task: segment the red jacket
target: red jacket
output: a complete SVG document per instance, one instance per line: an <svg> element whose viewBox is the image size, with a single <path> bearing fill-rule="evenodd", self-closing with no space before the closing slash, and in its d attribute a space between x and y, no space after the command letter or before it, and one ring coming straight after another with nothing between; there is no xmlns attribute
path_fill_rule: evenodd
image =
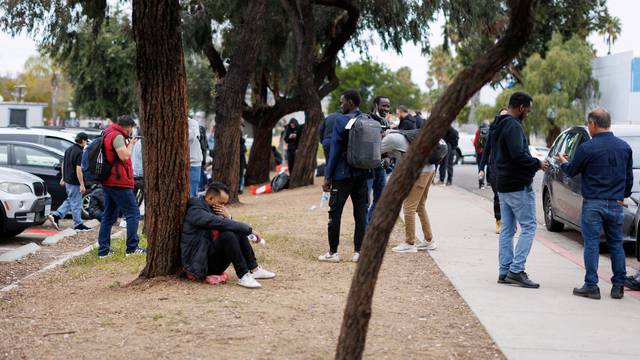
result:
<svg viewBox="0 0 640 360"><path fill-rule="evenodd" d="M103 186L134 189L134 182L133 169L131 159L129 159L123 162L118 156L113 145L114 140L117 135L122 135L125 139L125 143L127 145L129 136L122 128L122 127L116 124L113 124L104 131L108 133L105 138L104 143L105 151L108 164L112 164L111 173L107 179L102 182Z"/></svg>

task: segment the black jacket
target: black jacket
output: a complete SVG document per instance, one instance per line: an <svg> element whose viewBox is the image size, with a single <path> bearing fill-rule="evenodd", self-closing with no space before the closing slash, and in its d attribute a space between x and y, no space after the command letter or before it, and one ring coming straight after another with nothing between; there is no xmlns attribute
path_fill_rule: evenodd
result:
<svg viewBox="0 0 640 360"><path fill-rule="evenodd" d="M200 138L199 140L201 149L203 155L202 166L205 167L206 165L208 149L208 145L207 134L206 128L203 126L199 126L199 130Z"/></svg>
<svg viewBox="0 0 640 360"><path fill-rule="evenodd" d="M457 130L451 126L450 126L444 138L445 142L455 148L458 146L459 138L459 134Z"/></svg>
<svg viewBox="0 0 640 360"><path fill-rule="evenodd" d="M417 128L416 125L416 120L412 115L408 114L405 117L400 120L398 127L398 129L403 130L413 130Z"/></svg>
<svg viewBox="0 0 640 360"><path fill-rule="evenodd" d="M252 232L251 227L245 224L224 217L213 212L211 208L206 202L203 196L189 199L187 212L184 220L181 239L181 258L184 269L200 279L204 278L207 274L208 268L208 257L213 254L212 242L214 241L213 234L213 230L224 231L230 231L245 236L249 236Z"/></svg>
<svg viewBox="0 0 640 360"><path fill-rule="evenodd" d="M532 184L533 178L540 166L540 161L531 156L528 145L528 141L523 130L520 120L515 118L510 115L503 115L496 118L495 122L490 127L489 139L492 143L491 150L493 161L497 174L497 183L498 191L504 193L521 191Z"/></svg>
<svg viewBox="0 0 640 360"><path fill-rule="evenodd" d="M295 151L297 148L302 135L302 133L303 125L298 125L295 129L288 125L285 130L284 137L285 142L289 145L288 146L287 150L290 151ZM292 139L288 138L292 134L296 134L296 138Z"/></svg>
<svg viewBox="0 0 640 360"><path fill-rule="evenodd" d="M90 199L89 204L87 210L88 214L94 219L101 221L104 208L104 194L103 190L101 186L97 186L90 192Z"/></svg>

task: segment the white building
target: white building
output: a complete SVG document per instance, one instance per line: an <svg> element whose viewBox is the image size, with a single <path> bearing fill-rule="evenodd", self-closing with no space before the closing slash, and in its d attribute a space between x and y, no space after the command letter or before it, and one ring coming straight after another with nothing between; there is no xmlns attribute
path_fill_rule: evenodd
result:
<svg viewBox="0 0 640 360"><path fill-rule="evenodd" d="M599 82L600 100L595 102L594 106L601 106L607 109L611 113L613 123L636 123L640 124L640 57L635 57L632 51L596 58L592 61L592 76Z"/></svg>
<svg viewBox="0 0 640 360"><path fill-rule="evenodd" d="M29 127L36 126L40 126L44 125L43 120L43 109L48 105L45 103L9 102L0 101L0 127L15 126Z"/></svg>

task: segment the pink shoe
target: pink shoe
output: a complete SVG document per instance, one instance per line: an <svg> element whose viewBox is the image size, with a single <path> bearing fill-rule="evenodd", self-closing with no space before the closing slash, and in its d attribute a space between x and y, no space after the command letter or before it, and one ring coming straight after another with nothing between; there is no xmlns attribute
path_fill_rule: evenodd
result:
<svg viewBox="0 0 640 360"><path fill-rule="evenodd" d="M226 272L224 272L220 275L212 275L206 276L205 281L207 283L211 285L222 284L226 283L227 279L228 281L228 276Z"/></svg>

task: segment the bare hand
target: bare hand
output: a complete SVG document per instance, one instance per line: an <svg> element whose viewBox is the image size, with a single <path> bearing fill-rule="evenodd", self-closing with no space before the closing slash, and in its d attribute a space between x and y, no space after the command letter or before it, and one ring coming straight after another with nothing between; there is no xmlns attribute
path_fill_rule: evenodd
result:
<svg viewBox="0 0 640 360"><path fill-rule="evenodd" d="M480 178L484 178L485 174L485 173L484 171L480 171L478 175Z"/></svg>
<svg viewBox="0 0 640 360"><path fill-rule="evenodd" d="M221 205L214 204L213 207L214 212L218 213L217 214L221 215L226 218L230 220L231 216L229 212L225 206Z"/></svg>
<svg viewBox="0 0 640 360"><path fill-rule="evenodd" d="M80 187L80 193L84 194L85 192L86 194L86 189L84 184L81 184Z"/></svg>
<svg viewBox="0 0 640 360"><path fill-rule="evenodd" d="M628 205L623 202L625 201L621 200L620 200L616 202L618 203L618 204L624 207L628 207Z"/></svg>
<svg viewBox="0 0 640 360"><path fill-rule="evenodd" d="M549 162L547 161L545 161L540 163L540 170L545 171L547 171L549 168Z"/></svg>
<svg viewBox="0 0 640 360"><path fill-rule="evenodd" d="M330 192L331 188L331 180L327 179L325 179L323 184L322 188L324 192Z"/></svg>
<svg viewBox="0 0 640 360"><path fill-rule="evenodd" d="M567 154L563 154L557 153L555 157L554 155L554 159L562 164L568 162L568 156Z"/></svg>
<svg viewBox="0 0 640 360"><path fill-rule="evenodd" d="M252 231L253 235L255 235L258 239L262 239L262 235L258 232L254 230Z"/></svg>
<svg viewBox="0 0 640 360"><path fill-rule="evenodd" d="M61 178L60 182L60 186L64 187L65 185L64 179L63 181Z"/></svg>

